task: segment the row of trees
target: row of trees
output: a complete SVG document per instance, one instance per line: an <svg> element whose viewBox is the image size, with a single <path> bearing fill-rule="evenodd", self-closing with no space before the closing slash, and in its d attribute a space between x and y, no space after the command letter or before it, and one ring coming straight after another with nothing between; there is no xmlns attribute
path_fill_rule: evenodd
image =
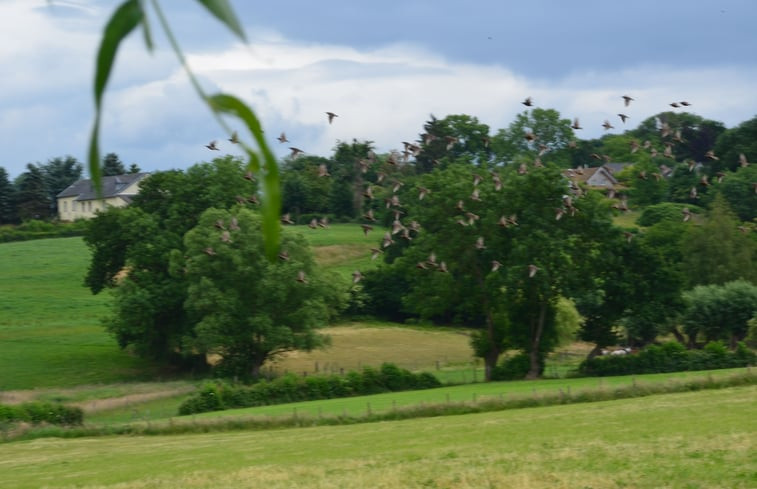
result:
<svg viewBox="0 0 757 489"><path fill-rule="evenodd" d="M638 137L668 148L655 119L642 124L633 135L607 136L597 142L577 142L571 125L555 111L538 109L521 114L511 126L490 137L488 128L473 117L461 115L427 121L422 135L400 152L376 156L370 142L338 143L331 158L308 156L284 160L282 178L285 211L306 220L326 214L358 221L368 226L385 225L390 231L377 233L377 247L385 263L351 288L350 311L400 319L414 317L439 323L461 323L477 328L472 346L491 372L504 351L517 348L529 356L529 377L541 375L545 358L558 341L560 306L569 298L583 317L579 336L601 348L624 340L639 347L669 332L692 346L711 335L702 329L677 326L690 303L683 292L701 284L723 284L737 279L757 283L757 244L750 220L755 218L754 165L740 165L737 153L753 154L747 139L737 144L735 163L704 158L708 141L717 144L730 133L716 123L661 114L666 123L699 144L685 150L686 138L675 144L676 155L703 150L699 165L629 149ZM272 264L262 258L255 204L258 188L236 159L223 158L182 171L158 172L146 181L131 208L109 210L93 220L86 239L94 253L86 282L94 292L114 287L114 310L106 325L120 343L142 355L180 365L204 365L206 352L219 353L227 373L254 374L268 357L286 349L315 347L324 341L313 329L340 311L348 286L326 287L303 242L285 234L280 261ZM624 150L632 164L621 176L630 205L641 210L641 228L615 226L613 218L625 208L599 191L571 188L562 170L614 158ZM745 329L733 322L715 335L733 341L743 338ZM669 180L645 178L644 167L657 174L663 162L674 169ZM720 177L723 184L701 185L702 176ZM684 206L696 216L689 223L681 220ZM755 129L746 123L732 130L739 134Z"/></svg>
<svg viewBox="0 0 757 489"><path fill-rule="evenodd" d="M640 347L662 334L674 334L691 347L697 344L699 329L678 327L681 316L691 305L681 294L690 287L742 279L757 283L757 251L752 220L757 216L757 167L740 162L740 154L755 154L753 135L757 135L757 117L729 131L720 123L691 114L663 113L644 121L636 130L578 143L569 122L553 110L536 109L519 115L513 124L489 137L489 128L467 115L428 120L420 138L402 152L376 159L369 142L339 143L334 158L309 157L287 160L284 172L284 208L306 222L319 213L350 218L372 215L401 234L408 222L422 223L423 232L410 232L384 249L385 266L364 276L365 311L395 320L415 317L440 323L463 323L481 328L472 345L490 372L503 351L514 348L529 353L531 377L539 375L557 337L556 306L559 297L571 297L584 318L580 337L596 344L594 353L621 340ZM566 182L559 170L620 160L630 165L618 176L624 189L623 202L638 210L649 209L641 216L647 229L613 227L611 215L624 207L592 190L566 207ZM740 319L719 329L719 336L732 342L743 339L746 330ZM504 184L493 192L493 184L476 187L476 199L470 197L474 178L487 177L490 171ZM684 208L699 215L696 226L681 221ZM518 225L501 222L509 216L518 216ZM440 260L445 260L444 275L427 271L440 269ZM525 279L532 266L539 272ZM324 166L331 178L321 177Z"/></svg>
<svg viewBox="0 0 757 489"><path fill-rule="evenodd" d="M609 134L599 139L578 140L570 120L562 118L556 110L536 108L519 114L510 126L493 132L476 118L468 115L451 115L439 120L433 117L424 124L424 134L434 136L429 141L422 136L409 143L416 145L417 151L396 151L394 157L401 165L403 177L427 173L454 163L464 163L475 167L486 168L535 162L538 157L562 169L598 166L608 161L634 164L618 176L626 188L630 205L638 208L664 202L676 202L694 206L708 206L716 192L722 194L742 221L751 221L756 216L757 196L752 186L757 179L757 165L741 166L739 156L757 154L757 117L728 130L722 123L688 113L664 112L642 121L638 127L620 134ZM364 174L359 160L374 162L371 141L336 144L333 157L303 156L283 160L281 174L284 211L296 216L326 213L336 218L359 218L365 207L361 197L367 183L376 181L376 165ZM331 177L326 179L317 177L320 165L325 165ZM660 127L670 128L665 138ZM672 151L665 157L665 150L669 145ZM703 177L707 178L708 185L701 184ZM668 178L657 178L664 171ZM709 150L717 159L707 157ZM534 139L523 138L530 133ZM698 190L692 196L692 187ZM717 187L710 184L720 181Z"/></svg>
<svg viewBox="0 0 757 489"><path fill-rule="evenodd" d="M83 166L77 159L71 156L51 158L47 163L26 164L26 170L11 181L9 174L4 168L0 166L0 224L15 224L33 219L40 220L53 219L57 217L57 205L56 196L73 183L82 178ZM103 160L103 175L118 175L127 173L126 168L115 153L108 153ZM141 171L136 164L131 164L128 173L136 173Z"/></svg>

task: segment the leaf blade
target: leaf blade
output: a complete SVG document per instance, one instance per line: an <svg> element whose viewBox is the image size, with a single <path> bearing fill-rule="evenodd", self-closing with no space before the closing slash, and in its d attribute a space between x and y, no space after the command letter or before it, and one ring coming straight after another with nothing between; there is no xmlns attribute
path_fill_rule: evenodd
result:
<svg viewBox="0 0 757 489"><path fill-rule="evenodd" d="M102 100L118 49L122 40L128 36L144 19L144 14L139 0L127 0L118 7L106 25L96 58L96 65L94 85L95 109L95 119L90 139L88 158L88 164L90 175L99 194L101 191L101 175L99 157L99 132L102 107Z"/></svg>
<svg viewBox="0 0 757 489"><path fill-rule="evenodd" d="M209 97L208 101L214 111L231 115L241 119L245 124L255 140L262 155L263 183L262 207L263 221L263 232L266 254L269 260L275 260L278 254L281 231L279 221L281 209L281 192L277 160L266 143L261 124L254 113L243 101L232 95L220 93ZM260 158L249 146L242 144L249 157L248 169L258 171L261 165Z"/></svg>
<svg viewBox="0 0 757 489"><path fill-rule="evenodd" d="M247 41L245 33L228 0L198 0L202 5L224 24L243 41Z"/></svg>

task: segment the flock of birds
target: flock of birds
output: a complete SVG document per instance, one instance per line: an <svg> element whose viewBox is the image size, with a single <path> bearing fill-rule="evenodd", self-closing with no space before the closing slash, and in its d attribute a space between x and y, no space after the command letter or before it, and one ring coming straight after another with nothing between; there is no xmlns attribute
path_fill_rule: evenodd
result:
<svg viewBox="0 0 757 489"><path fill-rule="evenodd" d="M388 183L392 194L385 198L385 207L393 213L391 229L385 232L380 245L370 249L372 259L379 257L385 249L395 243L395 238L410 240L421 231L420 223L414 220L405 225L400 218L404 213L397 193L404 184L391 173L400 163L420 154L424 147L439 137L428 132L421 136L420 144L403 142L404 150L400 152L395 150L388 155L382 170L377 172L376 184ZM631 153L648 150L652 157L662 156L674 160L673 145L684 142L680 129L671 128L666 121L658 120L658 128L665 147L660 153L648 140L641 143L634 140L630 141ZM574 216L577 211L572 199L582 196L582 189L573 183L570 179L572 195L564 195L560 206L555 208L555 219L559 220L566 216ZM423 270L434 270L444 273L449 272L446 263L431 252L427 259L417 263L416 268ZM460 214L457 223L463 226L473 226L480 217L465 209L465 199L457 201L456 207ZM227 243L232 241L230 231L239 230L237 219L232 218L228 226L222 220L215 223L220 232L220 241ZM611 207L622 212L630 211L626 197L617 195L614 189L608 188L607 197L616 200ZM373 230L373 225L377 220L372 209L368 209L362 216L366 223L360 224L362 232L366 235ZM371 150L366 158L358 160L360 171L364 174L378 161L376 156ZM478 185L483 181L481 176L473 173L472 190L467 198L472 201L481 201ZM518 225L517 215L500 216L498 225L504 228ZM308 225L310 229L329 228L329 220L325 218L312 219ZM533 162L533 167L543 167L540 157L550 149L545 145L538 145L538 155ZM454 136L444 136L445 148L450 151L459 141ZM492 170L491 177L496 192L502 188L501 176ZM642 170L637 177L646 180L651 176L657 180L664 178L662 173L654 172L649 175ZM254 196L236 198L240 204L259 204L258 199ZM536 264L528 264L526 272L530 279L541 270ZM370 181L362 193L365 199L374 200L372 185ZM331 176L325 164L319 164L318 178L327 178ZM305 153L302 149L290 146L290 157L294 159ZM289 225L295 224L290 214L286 212L280 219L282 224ZM483 237L479 236L473 245L478 251L486 248ZM305 272L300 269L295 280L301 283L309 283ZM422 200L432 191L423 187L418 187L418 199ZM670 102L672 108L688 107L692 104L687 101ZM538 139L534 133L527 130L524 135L525 140L531 143ZM683 221L689 221L692 216L691 210L687 207L682 210ZM623 106L628 107L635 100L631 96L622 95ZM221 151L216 140L205 145L210 151ZM583 167L565 171L568 177L583 173ZM362 273L357 269L352 275L352 280L356 285L362 278ZM325 112L329 125L339 116L335 112ZM739 155L739 165L743 167L750 165L744 153ZM720 158L710 149L704 157L715 162ZM495 272L503 265L498 260L491 260L491 271ZM281 145L291 142L282 131L277 139ZM528 164L519 164L517 172L522 175L528 172ZM577 117L570 126L574 131L583 129ZM610 162L609 156L594 153L590 157ZM701 177L699 185L708 187L711 183L706 175ZM520 102L527 107L535 106L531 96ZM606 118L601 126L607 131L615 127ZM285 249L279 253L279 260L288 261L289 256ZM240 142L235 131L228 140L234 145ZM689 195L692 200L698 198L698 191L695 185ZM617 115L624 124L630 117L621 111ZM715 182L721 182L726 173L717 172ZM211 246L203 250L210 256L217 254ZM697 164L691 160L688 164L688 171L693 172ZM634 235L625 231L625 238L630 242ZM244 177L253 181L254 177L249 171ZM576 141L571 141L568 146L576 148ZM747 232L748 228L741 226L740 231ZM484 144L488 146L488 138L484 138ZM757 182L753 188L757 194Z"/></svg>

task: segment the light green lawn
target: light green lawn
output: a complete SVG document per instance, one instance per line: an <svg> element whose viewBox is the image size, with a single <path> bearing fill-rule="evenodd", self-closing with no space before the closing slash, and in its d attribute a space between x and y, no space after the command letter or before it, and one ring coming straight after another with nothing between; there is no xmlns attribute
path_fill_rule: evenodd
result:
<svg viewBox="0 0 757 489"><path fill-rule="evenodd" d="M107 314L107 294L94 295L82 284L89 259L89 253L81 238L72 237L0 244L0 352L0 390L54 386L69 386L88 383L117 382L142 377L151 371L145 363L122 352L100 324L100 319Z"/></svg>
<svg viewBox="0 0 757 489"><path fill-rule="evenodd" d="M613 489L620 488L742 489L757 487L757 419L754 415L757 386L636 398L634 399L356 425L192 435L115 437L72 439L41 439L0 445L0 471L5 486L15 488L143 489L147 488L188 489L231 487L258 488L480 488L484 487Z"/></svg>

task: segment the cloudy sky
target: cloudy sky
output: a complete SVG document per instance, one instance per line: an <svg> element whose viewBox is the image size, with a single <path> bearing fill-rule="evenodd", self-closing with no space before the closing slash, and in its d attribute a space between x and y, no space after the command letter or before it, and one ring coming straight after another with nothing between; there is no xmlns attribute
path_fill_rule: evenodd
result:
<svg viewBox="0 0 757 489"><path fill-rule="evenodd" d="M601 137L603 120L612 119L618 133L624 129L616 114L622 111L630 116L625 128L632 128L645 118L670 108L668 102L691 101L689 111L732 127L757 115L757 2L750 0L637 0L622 2L603 0L510 0L385 0L381 2L288 0L232 2L250 40L242 44L195 2L189 0L160 1L192 67L208 92L227 91L244 99L255 109L278 156L285 156L294 145L311 154L329 156L337 140L372 140L381 152L400 148L403 140L417 139L429 115L468 114L489 125L492 132L508 126L525 107L519 103L529 95L539 107L557 109L566 118L580 117L583 138ZM3 148L0 164L15 178L26 165L69 154L84 162L93 115L92 86L95 53L104 26L119 0L0 0L0 142ZM187 167L218 155L203 146L217 139L222 152L238 152L195 94L150 11L157 49L148 55L141 34L136 31L122 47L106 94L101 146L104 152L116 152L126 164L136 163L145 171ZM281 145L274 139L284 130L292 143ZM635 97L630 107L623 109L621 95ZM326 110L340 115L329 126Z"/></svg>

